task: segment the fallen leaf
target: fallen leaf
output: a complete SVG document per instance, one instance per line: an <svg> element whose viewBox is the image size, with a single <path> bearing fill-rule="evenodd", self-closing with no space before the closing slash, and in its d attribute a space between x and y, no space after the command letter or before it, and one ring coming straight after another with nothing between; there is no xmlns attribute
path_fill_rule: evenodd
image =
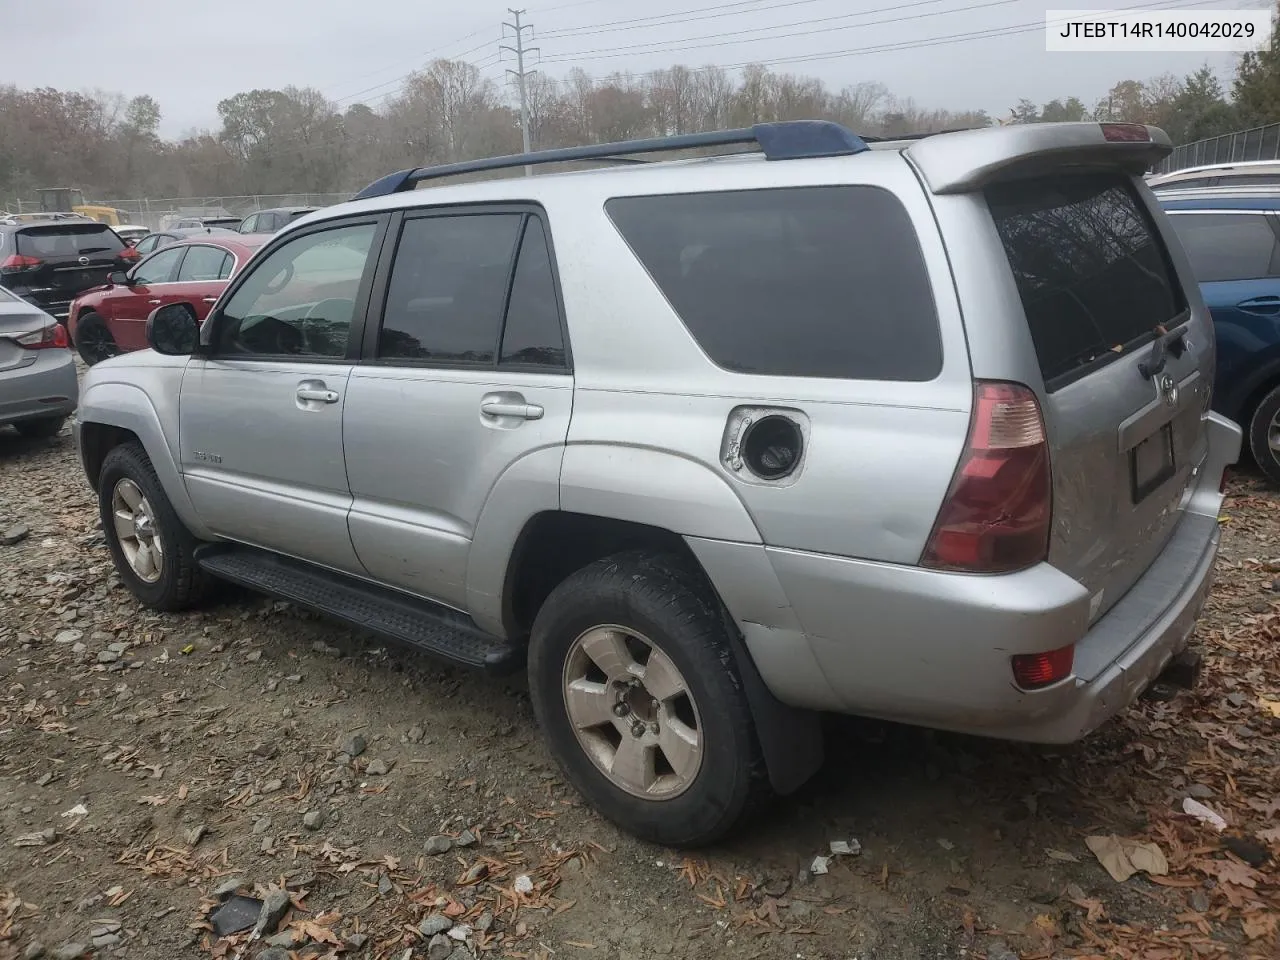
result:
<svg viewBox="0 0 1280 960"><path fill-rule="evenodd" d="M1268 711L1274 718L1280 718L1280 700L1272 700L1261 696L1258 700L1258 704L1264 711Z"/></svg>
<svg viewBox="0 0 1280 960"><path fill-rule="evenodd" d="M1195 866L1204 873L1216 877L1220 883L1229 884L1250 888L1255 888L1262 875L1256 870L1241 862L1234 860L1223 859L1219 860L1200 860L1196 862Z"/></svg>
<svg viewBox="0 0 1280 960"><path fill-rule="evenodd" d="M1086 837L1085 843L1115 881L1124 882L1139 871L1155 876L1165 876L1168 872L1168 863L1159 846L1150 842L1124 840L1114 835Z"/></svg>
<svg viewBox="0 0 1280 960"><path fill-rule="evenodd" d="M1277 933L1280 926L1280 914L1273 911L1260 911L1246 914L1242 919L1242 927L1245 934L1250 940L1260 939L1266 937L1274 937Z"/></svg>
<svg viewBox="0 0 1280 960"><path fill-rule="evenodd" d="M1078 863L1079 859L1073 854L1066 852L1049 848L1045 848L1046 855L1051 859L1062 862Z"/></svg>

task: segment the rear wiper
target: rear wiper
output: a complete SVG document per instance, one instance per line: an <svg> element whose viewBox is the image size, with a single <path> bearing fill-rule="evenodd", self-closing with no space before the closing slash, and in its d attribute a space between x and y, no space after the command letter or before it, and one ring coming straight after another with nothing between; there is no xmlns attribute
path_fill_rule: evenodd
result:
<svg viewBox="0 0 1280 960"><path fill-rule="evenodd" d="M1179 329L1168 333L1162 324L1154 329L1155 337L1149 357L1139 363L1138 368L1143 377L1149 380L1164 370L1168 354L1172 354L1175 359L1180 358L1186 350L1185 329Z"/></svg>

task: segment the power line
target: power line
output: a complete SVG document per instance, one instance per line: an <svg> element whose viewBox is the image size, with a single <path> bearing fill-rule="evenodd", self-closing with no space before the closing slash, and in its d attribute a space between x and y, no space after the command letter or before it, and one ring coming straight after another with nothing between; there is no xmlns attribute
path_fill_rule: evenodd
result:
<svg viewBox="0 0 1280 960"><path fill-rule="evenodd" d="M410 60L400 61L394 67L385 66L377 70L342 81L342 85L376 75L388 69L396 69L406 63L424 61L449 48L466 42L485 33L489 33L491 28L486 27L473 32L455 40L431 49ZM342 97L339 102L360 95L361 92Z"/></svg>
<svg viewBox="0 0 1280 960"><path fill-rule="evenodd" d="M348 100L353 100L363 95L397 83L402 83L408 80L416 71L410 72L400 76L338 99L333 102L340 104ZM492 42L491 40L480 44L448 59L460 60L469 55L490 46Z"/></svg>
<svg viewBox="0 0 1280 960"><path fill-rule="evenodd" d="M1020 0L986 0L986 2L966 4L956 8L883 19L780 34L767 32L807 24L825 23L907 8L932 5L946 0L915 0L915 2L874 9L855 14L845 14L788 24L745 29L677 40L659 41L573 52L554 56L545 62L552 63L578 58L603 59L640 53L679 52L770 40L779 40L909 21L955 13L961 13L1020 2ZM748 37L744 35L764 32L764 36ZM723 40L728 37L744 37L738 40ZM717 42L701 43L696 41L713 40ZM672 46L672 44L688 44L683 46ZM641 50L646 47L659 49Z"/></svg>
<svg viewBox="0 0 1280 960"><path fill-rule="evenodd" d="M712 64L688 69L692 74L718 70L734 70L753 65L768 66L786 65L840 59L866 54L913 49L1021 34L1046 28L1046 21L1039 20L978 31L934 37L919 41L908 41L858 48L773 58L759 58L731 64ZM1184 9L1214 3L1218 0L1172 0L1158 0L1134 5L1110 8L1111 13L1152 8ZM609 77L587 78L593 84L611 82ZM651 70L634 76L640 78L652 76L662 70ZM570 80L553 80L559 84L570 84ZM558 62L574 62L567 59ZM1068 21L1053 21L1060 24Z"/></svg>
<svg viewBox="0 0 1280 960"><path fill-rule="evenodd" d="M747 13L760 13L827 1L821 0L737 0L737 2L715 4L710 6L663 14L550 30L541 35L546 38L574 35L589 35L635 29L645 29L740 15ZM745 10L736 9L745 6L755 6L755 9ZM700 16L690 16L693 14L707 14Z"/></svg>

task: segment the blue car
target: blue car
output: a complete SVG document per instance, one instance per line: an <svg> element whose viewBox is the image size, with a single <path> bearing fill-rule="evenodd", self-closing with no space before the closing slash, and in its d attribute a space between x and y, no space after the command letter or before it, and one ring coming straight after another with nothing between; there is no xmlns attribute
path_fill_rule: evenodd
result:
<svg viewBox="0 0 1280 960"><path fill-rule="evenodd" d="M1246 187L1180 191L1156 194L1182 242L1216 327L1217 361L1213 409L1241 424L1255 461L1271 482L1280 486L1280 189Z"/></svg>

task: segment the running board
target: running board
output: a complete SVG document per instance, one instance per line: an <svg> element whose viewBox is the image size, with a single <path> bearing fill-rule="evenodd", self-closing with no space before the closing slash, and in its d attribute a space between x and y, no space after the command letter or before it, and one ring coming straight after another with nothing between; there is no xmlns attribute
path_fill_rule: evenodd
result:
<svg viewBox="0 0 1280 960"><path fill-rule="evenodd" d="M202 569L221 579L310 608L444 660L498 674L514 673L524 664L525 648L511 645L483 631L465 614L302 561L254 548L211 543L195 550L195 559Z"/></svg>

